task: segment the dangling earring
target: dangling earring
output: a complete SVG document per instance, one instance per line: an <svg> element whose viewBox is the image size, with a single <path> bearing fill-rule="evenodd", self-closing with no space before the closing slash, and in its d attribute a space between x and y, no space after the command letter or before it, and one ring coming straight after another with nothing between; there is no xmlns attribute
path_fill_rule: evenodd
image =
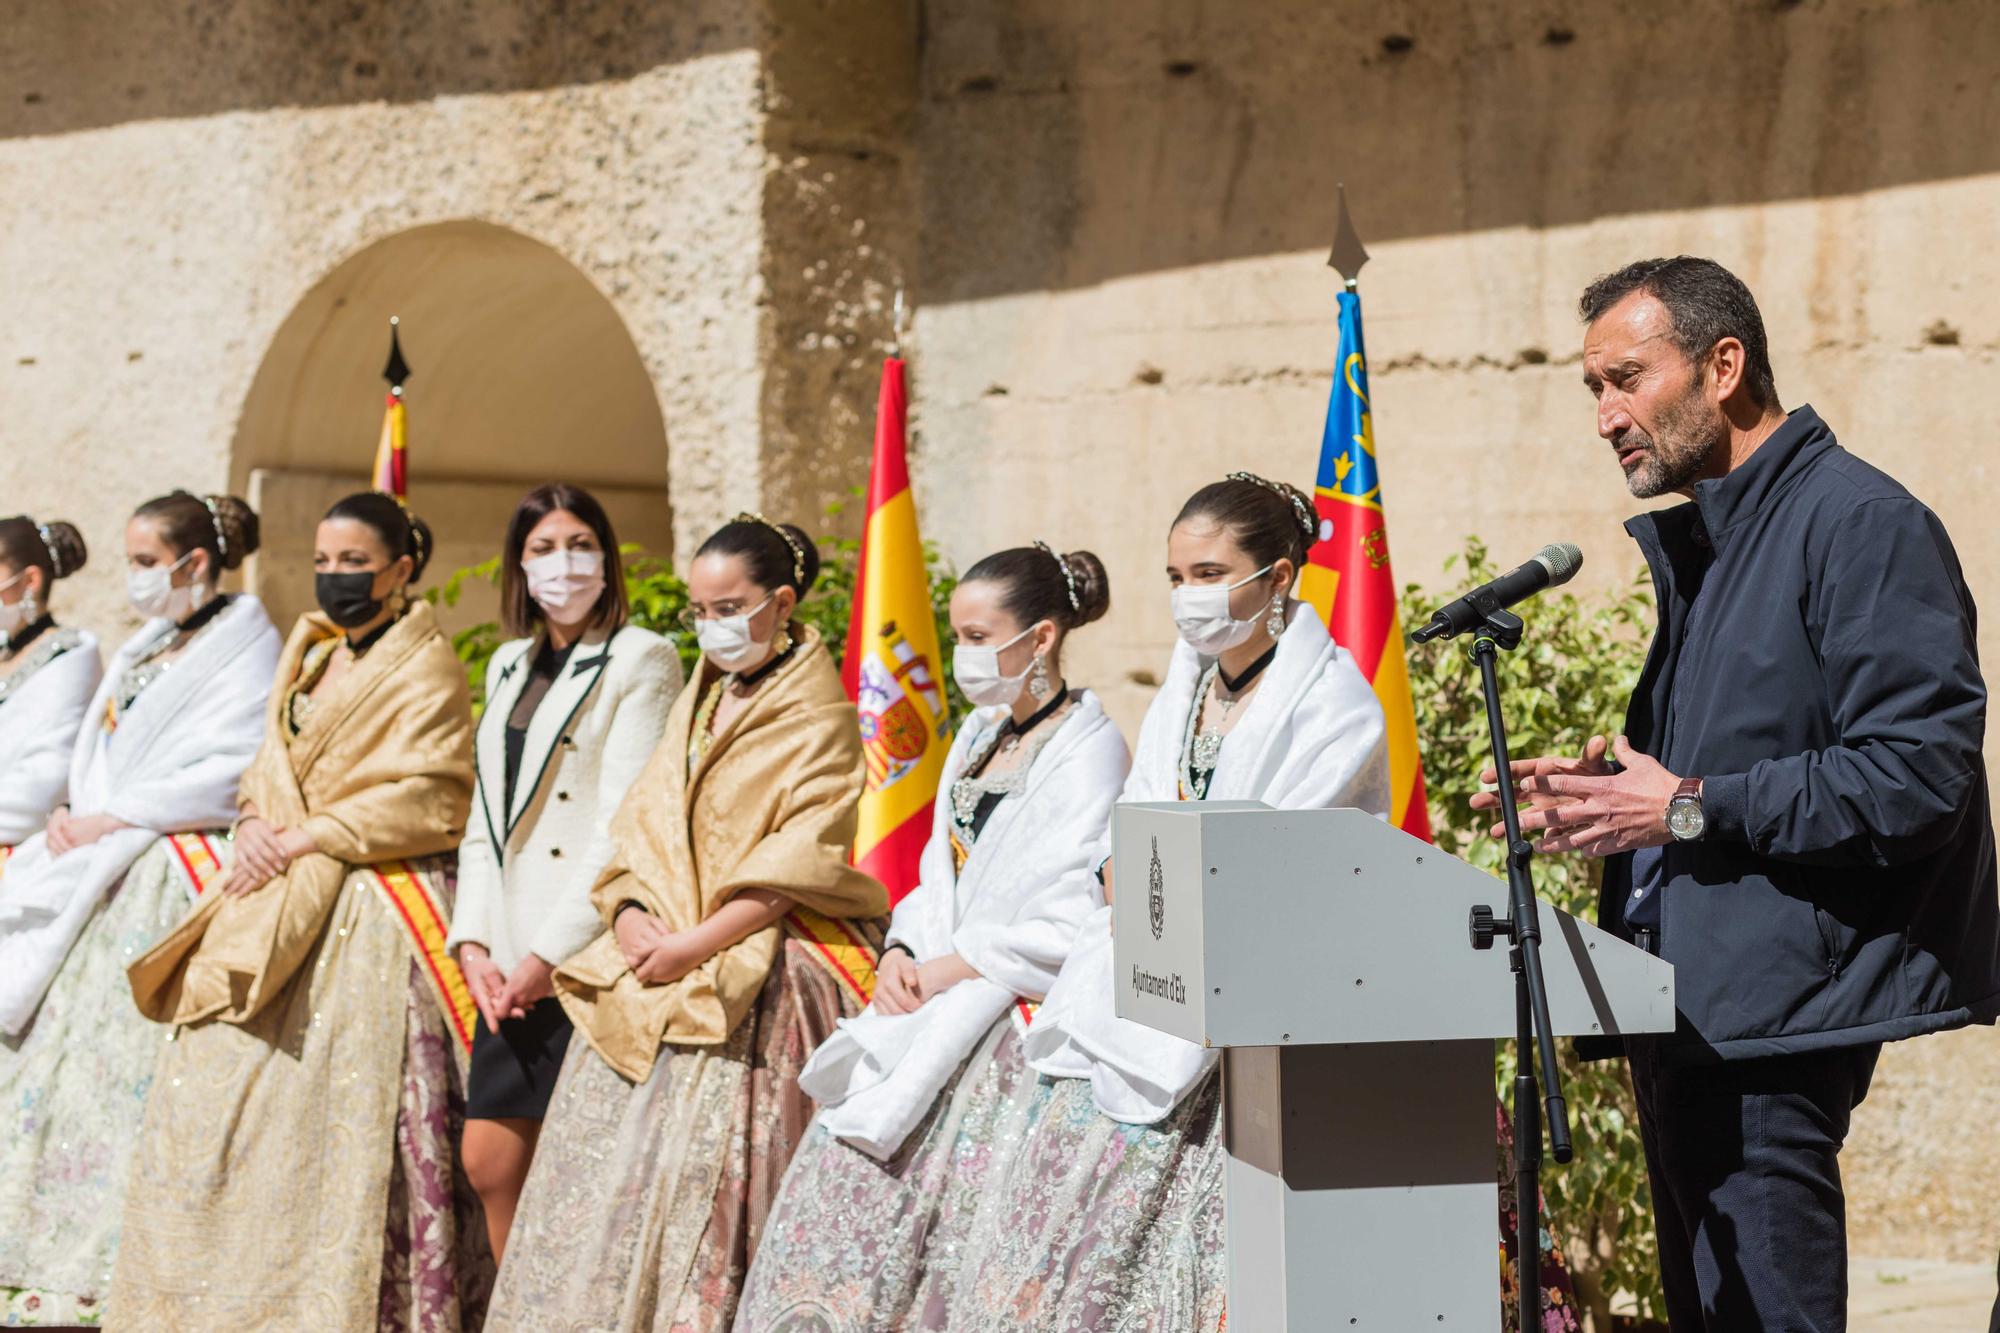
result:
<svg viewBox="0 0 2000 1333"><path fill-rule="evenodd" d="M1052 696L1054 691L1049 678L1046 655L1038 653L1033 660L1027 687L1032 697L1039 702L1044 702Z"/></svg>
<svg viewBox="0 0 2000 1333"><path fill-rule="evenodd" d="M1281 638L1286 627L1285 618L1284 594L1281 592L1274 595L1266 622L1266 629L1270 638L1274 640Z"/></svg>

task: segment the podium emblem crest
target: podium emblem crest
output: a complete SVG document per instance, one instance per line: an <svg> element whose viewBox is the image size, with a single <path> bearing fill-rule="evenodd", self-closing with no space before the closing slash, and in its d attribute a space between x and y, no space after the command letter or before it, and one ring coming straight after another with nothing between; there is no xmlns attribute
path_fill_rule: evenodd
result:
<svg viewBox="0 0 2000 1333"><path fill-rule="evenodd" d="M1164 874L1156 836L1151 841L1151 855L1148 873L1148 896L1150 927L1155 940L1162 937L1164 925Z"/></svg>

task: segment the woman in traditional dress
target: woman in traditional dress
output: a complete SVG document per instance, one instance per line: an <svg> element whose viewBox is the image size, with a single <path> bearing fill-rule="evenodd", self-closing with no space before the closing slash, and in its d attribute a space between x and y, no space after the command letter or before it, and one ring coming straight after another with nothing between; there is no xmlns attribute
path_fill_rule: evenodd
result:
<svg viewBox="0 0 2000 1333"><path fill-rule="evenodd" d="M127 1170L164 1032L135 1010L123 969L183 917L217 860L219 839L201 831L225 830L233 821L240 777L258 747L280 639L256 598L219 594L217 580L257 548L257 516L239 499L174 493L140 506L125 531L130 601L146 623L117 653L93 703L71 767L68 804L54 811L45 830L20 846L0 879L0 1097L8 1127L0 1139L0 1287L7 1290L9 1322L38 1325L95 1324L108 1293Z"/></svg>
<svg viewBox="0 0 2000 1333"><path fill-rule="evenodd" d="M488 1329L717 1330L728 1328L764 1216L812 1112L797 1075L838 1018L862 1010L876 959L868 922L888 909L883 887L848 864L866 768L856 715L818 633L791 618L817 572L818 553L799 529L743 514L705 541L689 569L689 617L704 654L694 679L670 712L664 741L613 819L614 854L591 896L609 930L556 970L556 991L584 1040L571 1043L511 1234Z"/></svg>
<svg viewBox="0 0 2000 1333"><path fill-rule="evenodd" d="M627 599L617 540L601 504L582 488L551 483L525 495L507 527L501 561L502 620L517 638L497 649L487 669L487 697L474 748L478 774L470 826L459 852L457 897L449 943L462 966L480 1015L468 1080L462 1162L481 1199L494 1256L500 1258L572 1028L550 988L553 969L603 930L589 893L610 855L610 818L660 742L668 710L683 681L678 655L667 639L626 623Z"/></svg>
<svg viewBox="0 0 2000 1333"><path fill-rule="evenodd" d="M1093 694L1065 683L1060 656L1069 632L1104 615L1110 601L1103 565L1088 551L1059 556L1042 545L1004 550L973 565L951 599L956 679L976 710L960 729L945 764L919 886L897 904L870 1008L819 1047L800 1082L823 1107L790 1169L762 1236L735 1327L760 1333L857 1333L912 1328L945 1329L958 1254L996 1149L992 1136L1024 1068L1019 1041L1032 1007L1051 986L1082 922L1099 905L1092 854L1130 765L1126 743Z"/></svg>
<svg viewBox="0 0 2000 1333"><path fill-rule="evenodd" d="M12 847L39 831L66 794L73 751L91 698L99 684L102 667L95 635L56 624L51 605L54 583L82 569L87 549L76 527L66 522L37 523L26 517L0 518L0 862Z"/></svg>
<svg viewBox="0 0 2000 1333"><path fill-rule="evenodd" d="M1114 1015L1110 919L1114 867L1103 866L1105 904L1088 920L1026 1036L1027 1056L1038 1077L1022 1082L1002 1137L1012 1146L989 1186L968 1246L948 1325L954 1330L1216 1330L1224 1299L1220 1082L1215 1054ZM1368 683L1312 610L1289 594L1317 530L1309 502L1293 487L1238 474L1195 493L1168 533L1168 570L1180 636L1164 684L1147 713L1121 802L1212 799L1257 800L1278 808L1355 807L1386 814L1388 775L1384 716ZM1109 852L1108 825L1096 830L1099 860Z"/></svg>
<svg viewBox="0 0 2000 1333"><path fill-rule="evenodd" d="M474 784L469 696L463 669L428 605L407 596L432 550L429 530L383 494L359 494L334 505L315 533L317 613L300 618L280 658L262 745L243 778L232 863L189 918L129 969L140 1011L180 1029L162 1053L134 1158L107 1322L132 1329L303 1328L334 1330L453 1330L476 1321L487 1249L474 1195L453 1168L472 1008L463 977L443 949L451 889L435 856L456 846L464 831Z"/></svg>

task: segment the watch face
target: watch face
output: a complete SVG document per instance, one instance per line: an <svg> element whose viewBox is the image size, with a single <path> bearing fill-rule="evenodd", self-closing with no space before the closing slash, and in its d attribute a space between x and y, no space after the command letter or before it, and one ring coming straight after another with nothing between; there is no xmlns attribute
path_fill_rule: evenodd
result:
<svg viewBox="0 0 2000 1333"><path fill-rule="evenodd" d="M1670 803L1666 818L1668 830L1678 839L1686 840L1699 837L1705 829L1705 817L1698 799L1678 798Z"/></svg>

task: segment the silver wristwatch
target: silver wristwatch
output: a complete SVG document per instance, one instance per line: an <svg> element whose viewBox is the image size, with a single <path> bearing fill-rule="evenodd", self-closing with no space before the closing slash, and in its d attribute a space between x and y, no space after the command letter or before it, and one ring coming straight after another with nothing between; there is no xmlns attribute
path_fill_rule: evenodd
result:
<svg viewBox="0 0 2000 1333"><path fill-rule="evenodd" d="M1701 778L1693 777L1683 780L1667 803L1664 816L1667 829L1676 840L1686 842L1700 839L1706 831L1706 819L1701 800Z"/></svg>

